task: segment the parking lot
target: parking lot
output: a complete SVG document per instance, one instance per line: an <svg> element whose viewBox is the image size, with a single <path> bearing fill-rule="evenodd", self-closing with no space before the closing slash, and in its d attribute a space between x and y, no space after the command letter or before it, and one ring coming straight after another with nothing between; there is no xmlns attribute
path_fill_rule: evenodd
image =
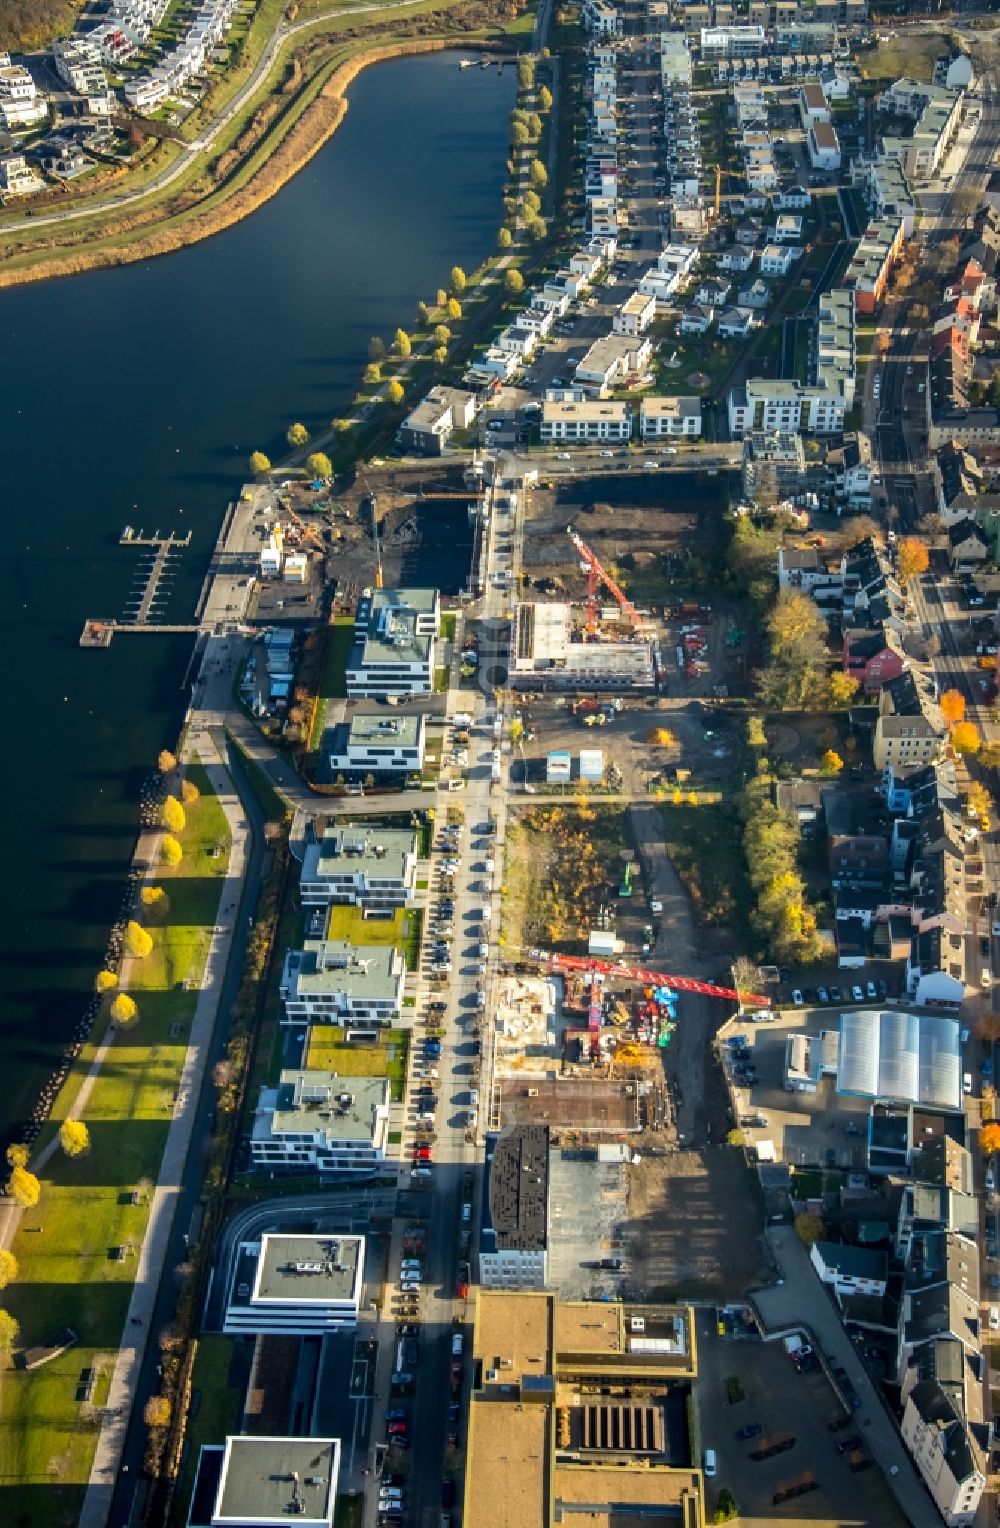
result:
<svg viewBox="0 0 1000 1528"><path fill-rule="evenodd" d="M879 1524L879 1528L894 1528L905 1523L875 1462L855 1473L848 1464L848 1453L872 1457L863 1440L864 1424L851 1422L834 1433L827 1424L846 1415L820 1367L799 1374L780 1342L737 1341L718 1338L713 1312L699 1312L697 1320L701 1446L717 1451L718 1475L707 1482L707 1519L711 1518L720 1488L728 1487L735 1495L742 1522L850 1526ZM809 1471L819 1487L780 1506L772 1503L777 1486ZM790 1448L762 1461L750 1458L763 1440L780 1432L796 1440ZM758 1424L762 1432L753 1439L737 1440L738 1430ZM862 1449L838 1451L838 1445L861 1436ZM730 1389L745 1398L730 1402Z"/></svg>
<svg viewBox="0 0 1000 1528"><path fill-rule="evenodd" d="M744 1019L730 1021L719 1034L726 1073L733 1081L737 1117L749 1143L772 1142L777 1159L791 1164L824 1165L833 1168L864 1170L866 1126L870 1100L836 1094L834 1077L821 1077L815 1092L790 1092L782 1085L787 1035L800 1032L818 1038L823 1030L837 1030L842 1006L833 1005L821 1008L793 1008L780 1011L773 1022L755 1024ZM738 1072L732 1057L746 1055L745 1070ZM737 1036L744 1036L745 1046L734 1048L730 1042Z"/></svg>

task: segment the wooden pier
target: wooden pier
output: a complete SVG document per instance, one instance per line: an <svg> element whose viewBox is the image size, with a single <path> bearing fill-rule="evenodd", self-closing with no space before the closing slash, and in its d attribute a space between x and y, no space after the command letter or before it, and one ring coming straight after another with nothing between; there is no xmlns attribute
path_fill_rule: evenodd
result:
<svg viewBox="0 0 1000 1528"><path fill-rule="evenodd" d="M202 629L197 623L163 623L148 621L141 623L111 619L88 618L85 622L78 644L86 648L109 648L115 635L130 633L147 633L153 635L195 635Z"/></svg>

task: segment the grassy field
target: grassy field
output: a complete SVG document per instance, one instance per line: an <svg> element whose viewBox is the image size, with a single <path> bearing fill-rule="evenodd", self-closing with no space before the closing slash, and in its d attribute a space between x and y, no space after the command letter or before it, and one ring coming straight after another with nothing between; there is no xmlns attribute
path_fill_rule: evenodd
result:
<svg viewBox="0 0 1000 1528"><path fill-rule="evenodd" d="M203 793L187 810L184 862L158 877L171 899L170 921L152 929L154 948L131 984L141 1013L133 1031L113 1033L111 1048L81 1115L90 1130L91 1151L74 1161L56 1151L40 1174L42 1188L39 1206L23 1215L13 1246L20 1271L5 1300L20 1325L20 1344L45 1343L59 1327L71 1326L79 1345L39 1371L6 1373L0 1395L0 1472L5 1486L0 1517L5 1523L36 1522L38 1483L47 1483L45 1520L54 1525L75 1523L95 1441L97 1422L93 1409L75 1400L81 1370L94 1364L102 1371L95 1402L103 1401L122 1333L136 1261L149 1216L145 1190L133 1204L132 1191L155 1182L173 1108L207 946L206 924L214 923L228 857L226 820L202 770L189 772ZM97 1047L85 1046L55 1104L51 1122L39 1141L40 1147L75 1110L75 1102Z"/></svg>
<svg viewBox="0 0 1000 1528"><path fill-rule="evenodd" d="M386 1030L377 1043L367 1044L345 1041L338 1027L314 1025L310 1030L306 1064L308 1069L334 1072L342 1076L388 1076L391 1084L391 1096L394 1101L402 1100L406 1069L408 1034L405 1030Z"/></svg>
<svg viewBox="0 0 1000 1528"><path fill-rule="evenodd" d="M952 49L945 32L912 31L907 33L897 33L878 45L872 52L860 55L859 68L863 79L889 83L903 77L929 83L933 75L934 65L938 58L950 56Z"/></svg>

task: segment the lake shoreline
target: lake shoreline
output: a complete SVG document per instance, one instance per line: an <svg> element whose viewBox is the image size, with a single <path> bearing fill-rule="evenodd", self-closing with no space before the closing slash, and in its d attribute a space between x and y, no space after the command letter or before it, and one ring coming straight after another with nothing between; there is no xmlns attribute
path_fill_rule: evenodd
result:
<svg viewBox="0 0 1000 1528"><path fill-rule="evenodd" d="M348 112L347 91L360 74L372 65L407 57L462 49L460 38L450 37L402 41L369 47L338 64L315 98L278 143L273 153L247 184L207 211L173 214L183 222L174 230L152 224L147 233L133 242L106 249L86 249L22 269L0 268L0 289L7 289L95 270L132 264L185 249L220 234L259 210L299 174L336 133ZM505 43L494 41L489 44L492 51L510 51ZM213 196L224 190L224 185L208 193ZM477 39L472 46L480 49L483 40Z"/></svg>

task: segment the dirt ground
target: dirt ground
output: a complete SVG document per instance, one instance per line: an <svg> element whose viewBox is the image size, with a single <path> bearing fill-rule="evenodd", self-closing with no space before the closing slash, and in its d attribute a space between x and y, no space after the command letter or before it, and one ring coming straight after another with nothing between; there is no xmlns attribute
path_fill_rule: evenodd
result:
<svg viewBox="0 0 1000 1528"><path fill-rule="evenodd" d="M649 1298L693 1297L738 1298L773 1274L763 1241L761 1199L757 1183L739 1151L723 1146L643 1157L639 1165L628 1169L629 1258L632 1277Z"/></svg>
<svg viewBox="0 0 1000 1528"><path fill-rule="evenodd" d="M609 473L598 478L576 477L559 481L551 491L537 490L529 501L523 545L524 568L530 580L550 580L574 599L585 595L586 580L566 539L566 528L571 524L610 572L611 564L629 595L645 603L662 603L708 577L725 544L726 534L722 513L726 499L718 481L678 474L613 476Z"/></svg>

